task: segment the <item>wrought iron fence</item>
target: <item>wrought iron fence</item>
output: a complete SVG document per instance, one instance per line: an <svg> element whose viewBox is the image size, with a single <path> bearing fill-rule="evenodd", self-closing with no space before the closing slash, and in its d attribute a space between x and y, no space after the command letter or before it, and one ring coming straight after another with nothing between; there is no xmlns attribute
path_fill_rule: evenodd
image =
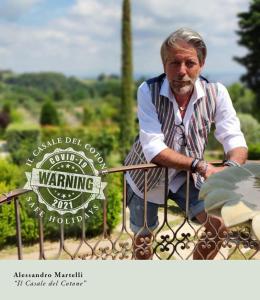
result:
<svg viewBox="0 0 260 300"><path fill-rule="evenodd" d="M86 233L85 221L81 223L81 237L76 240L70 240L66 239L64 231L64 224L59 224L59 241L51 244L44 239L44 223L41 217L38 218L38 250L32 249L34 256L26 248L26 254L22 241L20 196L32 191L21 189L15 190L0 197L0 205L14 205L16 225L17 256L11 258L26 259L68 259L131 259L169 259L173 260L200 259L260 259L260 243L253 235L249 226L245 225L226 230L205 230L205 228L214 227L209 215L202 224L189 220L188 215L190 179L190 173L187 171L186 198L186 211L182 214L168 197L168 169L165 167L165 191L164 204L159 210L159 225L154 231L150 231L147 225L147 171L151 168L158 168L153 164L147 164L145 165L139 165L114 168L102 171L101 175L109 176L114 173L123 173L122 205L121 222L114 232L110 233L107 228L107 198L103 203L103 230L102 234L94 238L87 238ZM143 227L135 236L129 228L129 214L126 202L126 192L127 186L125 176L126 172L131 170L142 170L144 174L144 222ZM145 236L142 233L144 228L147 232Z"/></svg>

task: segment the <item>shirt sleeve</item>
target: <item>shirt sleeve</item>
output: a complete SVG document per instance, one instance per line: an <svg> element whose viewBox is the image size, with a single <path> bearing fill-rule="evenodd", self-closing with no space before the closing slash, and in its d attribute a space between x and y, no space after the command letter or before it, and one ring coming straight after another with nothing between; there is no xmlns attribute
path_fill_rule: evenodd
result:
<svg viewBox="0 0 260 300"><path fill-rule="evenodd" d="M247 145L243 134L240 128L240 122L236 114L236 112L233 106L231 99L227 90L222 84L218 83L218 94L216 102L216 106L215 125L216 126L215 135L216 139L223 145L225 153L226 153L233 149L237 147L247 147Z"/></svg>
<svg viewBox="0 0 260 300"><path fill-rule="evenodd" d="M155 106L152 102L151 95L149 88L146 82L145 82L140 85L137 95L138 103L138 114L140 133L139 131L140 140L143 150L144 155L147 161L147 162L151 162L152 159L164 149L168 148L164 141L164 135L161 130L161 125L159 121Z"/></svg>

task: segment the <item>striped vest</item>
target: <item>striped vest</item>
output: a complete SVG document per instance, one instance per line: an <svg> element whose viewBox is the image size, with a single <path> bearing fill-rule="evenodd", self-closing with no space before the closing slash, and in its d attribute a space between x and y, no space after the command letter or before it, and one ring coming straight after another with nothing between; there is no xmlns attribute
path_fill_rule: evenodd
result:
<svg viewBox="0 0 260 300"><path fill-rule="evenodd" d="M208 141L208 135L210 131L211 125L214 121L216 105L217 89L217 85L214 83L208 83L202 76L200 80L206 96L198 99L194 105L194 110L189 123L188 136L186 136L187 144L187 154L191 157L203 159L203 155ZM174 134L172 125L175 117L174 112L173 102L166 97L160 95L161 86L166 75L164 74L146 81L149 87L151 92L152 101L156 109L161 126L162 133L164 134L164 143L170 148L174 149ZM125 160L125 165L147 164L147 162L145 158L139 136L138 134L130 151ZM164 173L162 168L156 168L154 169L149 169L147 173L147 189L148 191L154 188L161 178ZM144 172L141 170L137 170L128 172L138 189L142 192L144 191ZM196 187L199 188L204 179L197 172L196 174L192 174Z"/></svg>

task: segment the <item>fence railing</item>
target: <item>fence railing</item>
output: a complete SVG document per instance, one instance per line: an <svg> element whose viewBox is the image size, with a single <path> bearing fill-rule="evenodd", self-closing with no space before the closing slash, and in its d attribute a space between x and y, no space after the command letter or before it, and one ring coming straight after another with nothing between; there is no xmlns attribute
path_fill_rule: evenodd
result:
<svg viewBox="0 0 260 300"><path fill-rule="evenodd" d="M168 200L168 169L165 167L165 189L164 204L159 210L159 226L152 232L147 225L147 173L150 168L158 168L153 164L142 165L126 166L104 170L99 174L109 176L114 173L121 173L123 178L121 222L112 233L108 232L107 219L107 204L109 199L104 200L103 205L103 233L97 237L92 238L86 237L86 226L85 222L81 222L81 236L75 240L67 239L65 235L64 224L59 224L59 238L58 242L49 243L44 237L44 230L45 224L42 218L38 216L38 245L30 250L24 248L21 226L21 213L20 196L32 191L22 189L18 189L2 195L0 198L0 205L14 205L16 228L17 256L11 255L11 258L26 259L118 259L170 259L174 260L187 259L260 259L260 243L253 235L249 226L245 225L225 230L215 230L205 231L205 227L210 227L212 222L209 215L202 224L189 220L188 215L189 199L190 177L190 172L187 172L186 197L186 210L182 214L169 198ZM126 203L126 172L132 170L142 170L144 173L144 222L143 227L138 233L134 235L129 226L129 212ZM144 237L142 233L144 229L148 232ZM201 252L205 252L210 253L207 257ZM2 257L0 252L0 259L6 257ZM202 257L197 257L200 253Z"/></svg>

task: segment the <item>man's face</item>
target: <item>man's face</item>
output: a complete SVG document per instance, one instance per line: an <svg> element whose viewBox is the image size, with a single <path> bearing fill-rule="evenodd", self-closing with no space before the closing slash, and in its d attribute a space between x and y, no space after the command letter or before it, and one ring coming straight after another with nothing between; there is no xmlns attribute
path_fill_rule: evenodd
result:
<svg viewBox="0 0 260 300"><path fill-rule="evenodd" d="M182 96L191 94L196 80L200 74L203 64L200 64L197 54L196 49L187 43L182 41L178 43L177 47L168 50L166 62L164 64L164 71L170 84L171 89L175 96Z"/></svg>

